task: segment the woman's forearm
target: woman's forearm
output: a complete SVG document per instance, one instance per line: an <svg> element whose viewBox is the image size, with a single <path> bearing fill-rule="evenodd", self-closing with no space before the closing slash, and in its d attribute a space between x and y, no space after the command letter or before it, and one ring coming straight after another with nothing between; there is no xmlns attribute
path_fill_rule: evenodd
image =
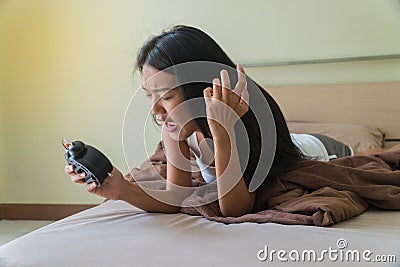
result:
<svg viewBox="0 0 400 267"><path fill-rule="evenodd" d="M140 187L137 183L128 182L121 193L119 199L124 201L145 211L149 212L172 213L178 213L181 209L177 206L171 205L157 199L155 198L165 199L169 202L173 203L178 201L180 201L176 199L177 195L176 192L164 190L160 190L146 189L146 191Z"/></svg>
<svg viewBox="0 0 400 267"><path fill-rule="evenodd" d="M214 139L215 149L215 161L216 171L219 202L222 214L226 216L238 217L249 212L253 206L254 198L253 194L249 193L243 177L238 154L234 132L232 131L230 134L222 135Z"/></svg>

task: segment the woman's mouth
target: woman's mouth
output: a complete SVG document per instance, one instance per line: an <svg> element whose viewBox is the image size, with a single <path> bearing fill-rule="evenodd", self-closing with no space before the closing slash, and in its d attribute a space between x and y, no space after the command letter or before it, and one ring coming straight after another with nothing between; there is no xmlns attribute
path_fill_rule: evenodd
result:
<svg viewBox="0 0 400 267"><path fill-rule="evenodd" d="M169 121L165 121L164 124L165 128L168 132L172 132L176 130L177 126L178 125L174 122Z"/></svg>
<svg viewBox="0 0 400 267"><path fill-rule="evenodd" d="M163 116L157 115L156 116L156 120L162 123L163 123L163 124L165 128L168 132L172 132L176 130L177 126L178 125L174 122L170 120L164 120L166 119L161 117Z"/></svg>

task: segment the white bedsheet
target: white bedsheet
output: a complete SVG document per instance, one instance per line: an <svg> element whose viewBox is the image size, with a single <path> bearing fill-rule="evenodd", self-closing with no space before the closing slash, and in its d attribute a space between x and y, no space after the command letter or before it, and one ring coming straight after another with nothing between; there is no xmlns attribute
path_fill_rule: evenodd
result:
<svg viewBox="0 0 400 267"><path fill-rule="evenodd" d="M308 226L290 226L271 223L263 224L248 223L227 225L209 221L205 218L179 214L152 214L146 213L122 201L108 201L98 206L53 223L10 242L0 247L0 267L19 266L38 266L42 267L53 266L112 266L116 267L133 266L272 266L308 266L321 263L314 263L307 261L296 262L289 258L289 252L294 258L297 252L290 252L296 250L301 255L304 250L314 250L319 259L322 250L338 250L337 254L340 258L340 251L357 250L361 256L366 249L371 251L369 258L374 259L378 255L395 255L397 263L367 263L363 260L350 266L400 266L400 211L392 211L370 210L358 217L328 228ZM286 256L282 255L289 262L281 262L275 252L272 263L269 257L264 261L259 260L257 255L266 245L269 250L283 250L287 252ZM327 253L322 263L334 266L345 266L351 263L344 259L332 261ZM338 249L337 242L341 237L348 243L345 249ZM260 253L260 258L265 257L265 253Z"/></svg>

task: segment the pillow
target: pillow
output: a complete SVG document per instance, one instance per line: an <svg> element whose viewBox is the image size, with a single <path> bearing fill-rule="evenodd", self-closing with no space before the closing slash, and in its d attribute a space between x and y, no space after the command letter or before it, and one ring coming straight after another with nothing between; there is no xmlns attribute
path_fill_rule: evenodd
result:
<svg viewBox="0 0 400 267"><path fill-rule="evenodd" d="M385 135L382 131L375 127L364 125L345 123L324 123L302 122L288 121L287 124L290 132L303 134L312 133L322 134L333 138L346 144L351 147L355 151L364 152L371 149L383 148L384 144L384 140Z"/></svg>

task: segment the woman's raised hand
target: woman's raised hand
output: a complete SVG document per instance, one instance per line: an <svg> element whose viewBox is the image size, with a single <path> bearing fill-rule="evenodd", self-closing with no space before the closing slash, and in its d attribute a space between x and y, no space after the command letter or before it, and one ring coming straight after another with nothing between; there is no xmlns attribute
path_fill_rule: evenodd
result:
<svg viewBox="0 0 400 267"><path fill-rule="evenodd" d="M209 87L204 90L204 94L206 105L206 111L209 125L213 137L218 137L219 134L225 134L228 132L232 131L235 124L249 109L248 103L249 99L249 94L247 88L246 76L243 69L240 65L237 65L238 82L232 90L231 89L230 81L228 73L225 69L220 72L221 80L216 77L213 81L213 88Z"/></svg>

